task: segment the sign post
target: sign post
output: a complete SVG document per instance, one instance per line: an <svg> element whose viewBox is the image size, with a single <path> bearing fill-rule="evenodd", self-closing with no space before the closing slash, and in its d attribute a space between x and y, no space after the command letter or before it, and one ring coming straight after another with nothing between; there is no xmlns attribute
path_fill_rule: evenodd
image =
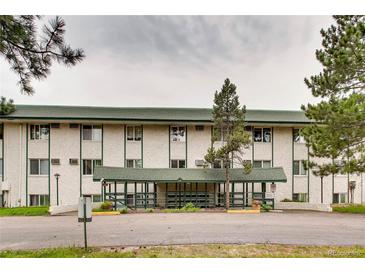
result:
<svg viewBox="0 0 365 274"><path fill-rule="evenodd" d="M82 195L84 196L79 198L78 215L78 222L83 222L84 224L84 246L86 250L87 248L87 228L86 223L92 221L92 214L91 199L91 195Z"/></svg>

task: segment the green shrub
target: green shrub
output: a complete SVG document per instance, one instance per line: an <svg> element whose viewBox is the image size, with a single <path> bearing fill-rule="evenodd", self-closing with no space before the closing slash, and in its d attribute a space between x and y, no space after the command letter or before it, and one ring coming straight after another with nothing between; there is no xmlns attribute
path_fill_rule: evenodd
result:
<svg viewBox="0 0 365 274"><path fill-rule="evenodd" d="M102 203L100 207L100 209L105 210L111 210L112 208L112 203L108 201L106 201Z"/></svg>
<svg viewBox="0 0 365 274"><path fill-rule="evenodd" d="M192 212L196 212L200 211L200 208L195 207L195 206L192 202L185 204L182 208L172 209L164 209L163 212L168 213L177 213Z"/></svg>
<svg viewBox="0 0 365 274"><path fill-rule="evenodd" d="M126 207L121 208L119 211L121 214L127 214L128 212L128 208Z"/></svg>
<svg viewBox="0 0 365 274"><path fill-rule="evenodd" d="M263 211L268 212L271 210L272 210L272 206L266 204L262 204L261 207Z"/></svg>
<svg viewBox="0 0 365 274"><path fill-rule="evenodd" d="M148 213L153 213L154 211L154 209L152 208L149 208L145 209L145 212Z"/></svg>
<svg viewBox="0 0 365 274"><path fill-rule="evenodd" d="M286 198L282 200L280 201L282 202L294 202L290 199Z"/></svg>

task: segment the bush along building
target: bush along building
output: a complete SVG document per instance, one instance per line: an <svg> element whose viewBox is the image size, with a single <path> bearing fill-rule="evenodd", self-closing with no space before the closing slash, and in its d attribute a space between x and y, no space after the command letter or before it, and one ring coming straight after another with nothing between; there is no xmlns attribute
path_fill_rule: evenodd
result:
<svg viewBox="0 0 365 274"><path fill-rule="evenodd" d="M87 194L92 195L93 202L112 201L115 208L127 206L131 208L164 207L175 208L190 202L199 207L223 207L225 198L224 187L225 177L221 161L207 167L203 160L208 148L221 145L224 140L211 143L213 127L211 109L185 108L118 108L63 106L18 105L15 112L5 116L0 116L0 195L1 206L10 207L48 205L69 205L76 204L80 195ZM364 195L363 174L335 174L320 178L307 169L305 163L309 158L308 149L300 135L300 129L309 122L302 111L246 110L247 129L252 135L252 145L243 151L243 157L252 163L253 169L248 175L232 158L231 169L230 200L232 208L250 206L253 200L260 200L271 204L285 200L316 204L325 203L346 203L351 201L362 204Z"/></svg>

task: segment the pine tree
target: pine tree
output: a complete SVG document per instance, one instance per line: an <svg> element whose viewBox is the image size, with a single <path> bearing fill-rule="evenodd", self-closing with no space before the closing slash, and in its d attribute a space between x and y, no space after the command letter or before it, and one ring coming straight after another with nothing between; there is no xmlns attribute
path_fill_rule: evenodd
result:
<svg viewBox="0 0 365 274"><path fill-rule="evenodd" d="M20 88L21 92L30 96L35 92L31 85L31 80L34 79L40 80L45 79L50 72L50 68L54 60L67 66L72 66L82 61L85 56L82 49L73 49L64 42L65 24L63 19L57 16L42 27L42 36L37 32L36 25L37 20L41 20L41 16L18 16L0 15L0 53L10 65L11 69L18 75ZM5 112L1 108L0 112ZM11 106L6 109L11 109Z"/></svg>
<svg viewBox="0 0 365 274"><path fill-rule="evenodd" d="M241 107L239 102L239 98L236 92L236 86L227 79L226 78L220 92L216 91L214 96L213 115L214 127L212 139L212 142L223 140L223 144L218 148L213 147L209 148L205 157L205 162L212 164L216 161L221 161L225 170L226 182L225 180L226 208L229 209L230 205L230 193L229 189L230 179L230 171L232 160L241 164L243 168L243 172L249 172L251 167L252 166L242 159L243 149L248 147L251 142L251 135L245 131L245 106Z"/></svg>
<svg viewBox="0 0 365 274"><path fill-rule="evenodd" d="M322 72L304 80L314 96L322 99L318 104L310 104L302 107L307 117L312 121L311 125L303 129L302 133L310 147L310 156L318 158L329 158L331 161L309 161L309 167L317 170L318 174L354 173L365 171L365 16L334 16L336 24L331 26L326 30L321 29L322 43L322 48L316 51L316 57L323 67Z"/></svg>

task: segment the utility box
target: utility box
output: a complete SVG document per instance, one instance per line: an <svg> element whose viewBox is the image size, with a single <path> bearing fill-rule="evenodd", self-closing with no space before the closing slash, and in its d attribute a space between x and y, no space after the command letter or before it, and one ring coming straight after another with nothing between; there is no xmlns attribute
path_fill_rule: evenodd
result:
<svg viewBox="0 0 365 274"><path fill-rule="evenodd" d="M79 198L78 211L78 222L91 222L92 220L92 202L91 195L82 195L84 196Z"/></svg>

